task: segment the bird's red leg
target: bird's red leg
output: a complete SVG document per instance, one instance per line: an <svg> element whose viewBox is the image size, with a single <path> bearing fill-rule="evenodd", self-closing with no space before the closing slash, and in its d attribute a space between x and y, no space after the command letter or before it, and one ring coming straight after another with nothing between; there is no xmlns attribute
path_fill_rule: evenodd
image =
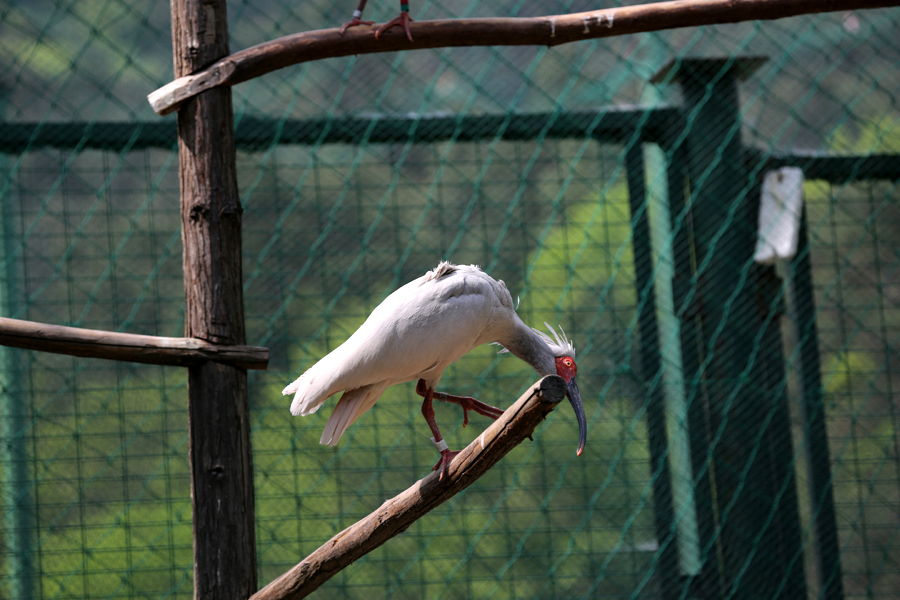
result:
<svg viewBox="0 0 900 600"><path fill-rule="evenodd" d="M342 36L348 28L360 25L373 25L375 21L362 21L361 16L367 2L367 0L360 0L358 8L354 11L352 19L341 26L340 33Z"/></svg>
<svg viewBox="0 0 900 600"><path fill-rule="evenodd" d="M434 436L432 440L437 447L443 440L436 423L432 403L434 392L433 388L426 388L424 380L420 379L417 385L416 391L424 397L422 408L422 413ZM460 451L451 451L446 448L446 443L443 443L444 448L441 452L441 458L438 462L432 469L432 471L436 470L440 468L439 480L443 480L444 476L449 474L449 467L453 459Z"/></svg>
<svg viewBox="0 0 900 600"><path fill-rule="evenodd" d="M412 42L413 40L409 27L409 22L414 21L409 15L409 9L408 0L400 0L401 6L401 11L399 15L379 28L376 32L376 39L378 39L381 33L395 26L402 26L408 39Z"/></svg>
<svg viewBox="0 0 900 600"><path fill-rule="evenodd" d="M468 410L472 410L482 415L495 420L501 416L504 411L500 409L481 402L474 398L458 396L445 393L433 391L433 399L444 402L457 404L463 408L464 412L464 428L468 423ZM423 380L419 380L416 391L419 395L424 396L426 391L425 385Z"/></svg>
<svg viewBox="0 0 900 600"><path fill-rule="evenodd" d="M468 418L467 411L472 410L481 415L496 420L503 414L504 410L483 403L474 398L458 396L439 392L434 392L434 399L444 402L453 403L462 407L464 411L464 428L468 423Z"/></svg>

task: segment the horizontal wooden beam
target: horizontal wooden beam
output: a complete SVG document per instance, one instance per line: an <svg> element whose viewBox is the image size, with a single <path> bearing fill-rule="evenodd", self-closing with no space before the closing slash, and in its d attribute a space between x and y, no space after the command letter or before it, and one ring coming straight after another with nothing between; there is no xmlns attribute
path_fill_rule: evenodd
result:
<svg viewBox="0 0 900 600"><path fill-rule="evenodd" d="M191 366L210 361L228 364L242 369L263 370L267 369L269 352L268 348L249 346L220 346L196 338L173 338L131 334L52 325L9 318L0 318L0 345L32 350L77 356L121 361L178 366Z"/></svg>
<svg viewBox="0 0 900 600"><path fill-rule="evenodd" d="M217 86L231 86L288 66L333 57L442 47L535 45L550 46L596 38L604 38L636 33L756 20L772 20L805 14L897 6L900 0L677 0L643 5L601 9L589 12L529 18L495 18L416 21L409 25L414 41L409 41L401 28L392 28L375 39L376 26L360 26L349 29L342 35L337 28L298 33L260 44L230 55L195 73L179 78L148 95L148 100L157 114L164 115L177 110L182 103L202 92Z"/></svg>
<svg viewBox="0 0 900 600"><path fill-rule="evenodd" d="M250 600L295 600L305 597L344 568L405 530L417 520L476 481L517 445L532 434L536 427L565 396L566 388L563 378L553 375L538 381L477 438L457 455L450 466L448 477L441 481L436 471L418 481L405 491L383 503L377 510L335 536L300 563L252 596Z"/></svg>

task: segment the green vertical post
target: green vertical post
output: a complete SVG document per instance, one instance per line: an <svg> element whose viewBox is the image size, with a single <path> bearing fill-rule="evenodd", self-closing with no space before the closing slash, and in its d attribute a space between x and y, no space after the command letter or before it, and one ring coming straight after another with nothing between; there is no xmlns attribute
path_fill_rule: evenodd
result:
<svg viewBox="0 0 900 600"><path fill-rule="evenodd" d="M30 436L30 423L27 399L21 393L21 371L18 359L20 351L0 345L0 478L0 494L2 494L3 568L5 572L0 587L0 596L18 600L28 600L34 597L34 574L33 555L34 525L32 477L29 468L28 447ZM17 292L17 273L13 250L15 241L12 220L12 181L5 154L0 153L0 316L15 316ZM5 113L5 95L0 95L0 115Z"/></svg>
<svg viewBox="0 0 900 600"><path fill-rule="evenodd" d="M680 343L680 323L674 307L673 278L674 255L668 183L668 172L671 162L655 137L661 132L656 131L645 141L643 150L645 171L649 244L653 260L652 277L658 327L657 343L660 360L660 373L663 390L669 468L671 479L673 514L677 534L679 571L682 578L691 578L699 573L700 565L692 466L690 460L688 423L684 389L684 366ZM662 102L662 94L659 86L648 82L641 94L641 106L658 107ZM654 34L649 41L653 54L652 64L657 65L663 64L667 46ZM649 80L653 72L646 72L641 76ZM667 128L673 128L670 121Z"/></svg>
<svg viewBox="0 0 900 600"><path fill-rule="evenodd" d="M681 314L686 396L703 567L690 587L693 593L705 598L797 598L806 596L798 509L792 463L793 455L779 323L780 309L778 280L772 268L757 265L753 258L757 237L759 186L744 164L737 82L764 63L764 57L714 59L685 59L671 62L654 77L654 81L675 81L681 86L686 124L686 169L690 195L684 199L670 199L674 237L676 310Z"/></svg>
<svg viewBox="0 0 900 600"><path fill-rule="evenodd" d="M701 458L708 455L707 439L702 433L708 428L704 410L697 410L704 407L703 382L698 376L702 362L699 350L702 329L691 303L694 296L692 283L692 238L689 226L688 199L685 194L688 162L686 145L680 131L669 128L660 133L660 144L668 156L667 187L671 236L672 276L671 282L673 311L680 319L679 333L681 349L682 379L684 394L680 399L682 412L687 414L684 426L688 432L688 451L693 473L692 495L698 547L696 559L701 565L694 565L686 583L690 598L709 599L722 597L720 573L716 559L721 549L721 541L718 537L719 516L713 501L712 474ZM685 509L676 505L676 515Z"/></svg>
<svg viewBox="0 0 900 600"><path fill-rule="evenodd" d="M840 600L844 598L842 566L839 535L837 527L829 446L827 432L816 319L817 315L813 287L806 210L801 216L797 254L790 260L788 272L791 314L799 356L798 368L803 412L809 479L811 514L814 526L817 567L820 590L819 597L825 600Z"/></svg>
<svg viewBox="0 0 900 600"><path fill-rule="evenodd" d="M644 160L641 141L637 141L626 151L626 168L632 227L636 284L639 301L638 320L641 339L641 360L644 376L647 381L647 419L656 535L659 546L656 572L662 599L677 600L680 596L678 560L679 543L673 508L672 483L669 465L664 386L659 348L659 333L653 279L653 259L645 181Z"/></svg>

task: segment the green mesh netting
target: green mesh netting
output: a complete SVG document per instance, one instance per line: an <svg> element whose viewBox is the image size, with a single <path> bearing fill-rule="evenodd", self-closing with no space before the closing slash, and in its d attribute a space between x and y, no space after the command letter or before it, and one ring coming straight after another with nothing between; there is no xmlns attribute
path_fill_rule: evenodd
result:
<svg viewBox="0 0 900 600"><path fill-rule="evenodd" d="M285 69L234 88L244 220L244 277L248 343L271 348L270 370L249 374L260 582L269 582L338 532L426 474L436 459L412 384L392 388L334 449L317 445L329 409L305 419L290 417L281 388L346 338L386 294L444 260L479 264L519 296L525 322L560 324L575 341L590 433L584 456L574 457L577 424L566 406L478 483L330 581L316 593L322 598L893 598L900 594L900 426L892 393L899 386L900 146L898 11L884 9L631 36L555 48L470 48L335 59ZM0 193L3 243L1 317L165 336L183 334L183 289L174 119L155 117L144 96L172 79L169 8L165 3L14 1L0 11ZM193 592L185 375L183 370L2 349L0 596L7 598L189 598ZM797 260L768 269L752 262L759 177L784 163L805 168L806 228ZM233 50L298 31L339 25L355 8L351 3L242 2L229 5ZM536 377L523 362L485 346L448 370L440 387L507 407ZM670 59L748 56L769 58L737 86L732 127L710 122L706 114L732 61L710 66L695 98L674 78L652 87L647 80ZM411 5L415 19L553 14L597 8L584 2L484 3L454 0ZM477 417L463 430L460 410L439 404L436 417L453 448L467 444L486 424ZM366 16L383 22L395 15L394 2L368 6Z"/></svg>

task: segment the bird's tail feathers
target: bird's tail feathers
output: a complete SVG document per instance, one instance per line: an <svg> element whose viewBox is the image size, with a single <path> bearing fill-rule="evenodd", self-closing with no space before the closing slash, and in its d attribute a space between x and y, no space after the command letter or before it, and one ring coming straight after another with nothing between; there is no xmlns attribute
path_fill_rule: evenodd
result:
<svg viewBox="0 0 900 600"><path fill-rule="evenodd" d="M384 387L371 385L346 391L338 402L328 420L320 440L320 444L333 446L337 444L343 433L358 418L372 407L383 393Z"/></svg>
<svg viewBox="0 0 900 600"><path fill-rule="evenodd" d="M303 375L295 380L290 384L283 389L282 394L286 396L295 394L298 390L304 377Z"/></svg>
<svg viewBox="0 0 900 600"><path fill-rule="evenodd" d="M330 395L327 389L323 389L321 385L316 385L317 379L309 370L300 377L283 389L283 395L294 395L290 410L292 415L297 416L307 416L316 412Z"/></svg>

